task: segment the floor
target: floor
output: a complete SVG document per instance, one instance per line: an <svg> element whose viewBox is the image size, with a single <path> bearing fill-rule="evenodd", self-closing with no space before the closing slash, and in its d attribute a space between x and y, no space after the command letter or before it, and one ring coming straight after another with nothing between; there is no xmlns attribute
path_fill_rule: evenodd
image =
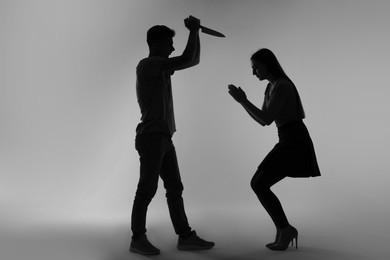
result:
<svg viewBox="0 0 390 260"><path fill-rule="evenodd" d="M161 250L161 255L151 257L141 256L128 251L130 239L129 221L123 218L100 221L83 221L59 222L53 221L46 223L42 221L33 225L17 223L2 226L0 232L0 258L7 260L66 260L70 259L79 260L117 260L168 259L172 260L181 259L213 260L292 259L309 260L364 259L388 259L390 255L387 244L390 239L388 232L373 228L368 225L359 227L357 222L347 224L332 217L324 217L320 220L295 220L295 225L299 231L298 250L290 246L287 251L277 252L268 250L264 245L274 239L274 231L272 225L267 216L258 209L247 209L238 210L210 210L200 213L196 210L187 213L193 219L192 226L201 237L216 242L216 246L212 250L193 252L185 252L179 251L175 248L177 239L174 233L167 213L163 212L159 214L153 213L148 219L148 236L151 242ZM375 222L375 227L381 224Z"/></svg>

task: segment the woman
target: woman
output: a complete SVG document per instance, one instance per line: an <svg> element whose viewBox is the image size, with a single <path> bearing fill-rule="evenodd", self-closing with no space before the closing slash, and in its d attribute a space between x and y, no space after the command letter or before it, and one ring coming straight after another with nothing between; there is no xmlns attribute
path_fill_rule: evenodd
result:
<svg viewBox="0 0 390 260"><path fill-rule="evenodd" d="M278 131L279 141L260 164L251 181L251 186L255 193L275 224L277 230L275 242L265 245L272 250L286 250L289 244L295 240L297 249L298 232L288 221L283 209L278 199L270 189L272 185L287 177L311 177L320 176L320 171L318 166L312 141L305 125L302 120L305 116L304 110L297 90L294 84L283 70L273 52L268 49L261 49L253 54L251 58L253 73L260 81L265 80L269 82L265 91L265 95L262 109L259 109L248 100L244 91L240 88L233 85L229 85L229 92L232 97L243 106L250 116L257 122L263 126L268 125L275 121Z"/></svg>

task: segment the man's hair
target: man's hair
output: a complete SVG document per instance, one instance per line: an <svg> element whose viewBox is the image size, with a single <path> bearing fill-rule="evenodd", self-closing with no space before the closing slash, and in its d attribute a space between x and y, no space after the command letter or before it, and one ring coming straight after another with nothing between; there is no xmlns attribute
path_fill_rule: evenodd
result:
<svg viewBox="0 0 390 260"><path fill-rule="evenodd" d="M162 25L156 25L152 27L147 31L147 42L150 47L153 43L157 43L163 39L168 38L173 38L175 35L175 31L166 26Z"/></svg>

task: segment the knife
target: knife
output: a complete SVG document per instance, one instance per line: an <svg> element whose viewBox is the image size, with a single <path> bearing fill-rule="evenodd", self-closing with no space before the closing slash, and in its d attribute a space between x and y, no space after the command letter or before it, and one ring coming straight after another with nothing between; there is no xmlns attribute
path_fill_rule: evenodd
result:
<svg viewBox="0 0 390 260"><path fill-rule="evenodd" d="M212 29L208 28L209 27L200 26L200 28L202 32L213 36L220 37L224 37L226 36L221 33Z"/></svg>

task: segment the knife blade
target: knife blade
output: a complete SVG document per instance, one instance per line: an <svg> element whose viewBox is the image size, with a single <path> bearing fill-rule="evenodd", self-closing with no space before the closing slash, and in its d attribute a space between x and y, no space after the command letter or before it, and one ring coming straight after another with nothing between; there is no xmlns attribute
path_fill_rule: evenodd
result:
<svg viewBox="0 0 390 260"><path fill-rule="evenodd" d="M225 37L225 35L219 32L214 30L207 27L205 27L201 25L200 27L202 32L213 36L220 37Z"/></svg>

